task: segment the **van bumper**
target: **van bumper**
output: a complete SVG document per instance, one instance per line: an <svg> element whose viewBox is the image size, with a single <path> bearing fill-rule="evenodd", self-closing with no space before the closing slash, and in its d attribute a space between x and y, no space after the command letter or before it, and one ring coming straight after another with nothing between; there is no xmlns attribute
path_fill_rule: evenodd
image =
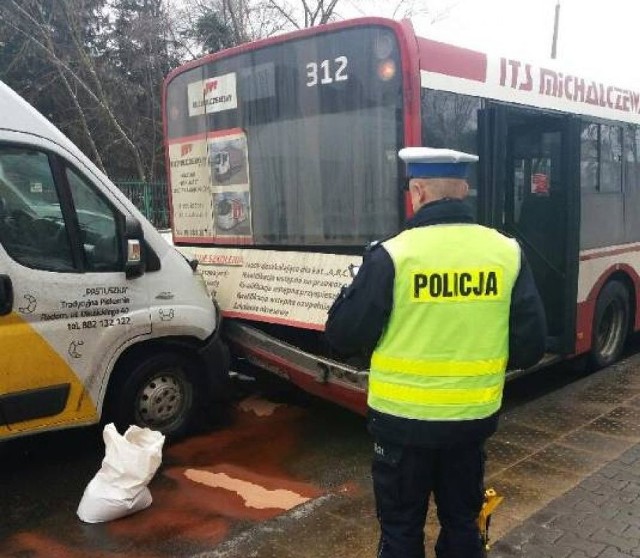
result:
<svg viewBox="0 0 640 558"><path fill-rule="evenodd" d="M218 313L219 321L218 326L211 336L198 348L197 353L205 369L205 388L208 395L208 400L213 401L228 400L232 394L232 385L229 374L230 366L230 353L227 344L222 340L221 333L222 318L220 313Z"/></svg>

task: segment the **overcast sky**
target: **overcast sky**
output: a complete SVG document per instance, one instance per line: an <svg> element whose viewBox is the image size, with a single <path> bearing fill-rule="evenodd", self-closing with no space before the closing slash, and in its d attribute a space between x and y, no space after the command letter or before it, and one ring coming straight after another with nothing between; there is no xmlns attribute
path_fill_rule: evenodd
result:
<svg viewBox="0 0 640 558"><path fill-rule="evenodd" d="M508 56L520 56L533 62L539 62L550 58L556 0L417 0L414 6L427 5L436 12L450 8L447 16L432 25L427 17L419 17L412 20L418 34L487 52ZM586 77L610 80L617 85L626 85L640 91L640 65L635 61L640 41L640 0L561 0L558 57L558 63L583 72ZM362 14L392 16L396 0L357 0L357 8L347 8L344 3L340 15L355 17Z"/></svg>

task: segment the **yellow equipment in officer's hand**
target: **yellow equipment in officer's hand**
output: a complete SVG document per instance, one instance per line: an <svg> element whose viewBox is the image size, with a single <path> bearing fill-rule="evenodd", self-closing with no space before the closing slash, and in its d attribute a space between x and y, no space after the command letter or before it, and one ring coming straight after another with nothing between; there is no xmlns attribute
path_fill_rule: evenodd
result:
<svg viewBox="0 0 640 558"><path fill-rule="evenodd" d="M478 524L480 532L482 543L486 551L489 550L489 529L491 520L491 516L494 511L503 500L504 498L498 495L496 491L492 488L490 488L485 490L483 503L478 520Z"/></svg>

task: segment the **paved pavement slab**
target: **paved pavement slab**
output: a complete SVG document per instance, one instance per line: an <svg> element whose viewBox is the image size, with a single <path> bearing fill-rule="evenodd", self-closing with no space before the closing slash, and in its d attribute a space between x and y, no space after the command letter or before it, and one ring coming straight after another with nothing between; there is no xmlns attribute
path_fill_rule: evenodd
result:
<svg viewBox="0 0 640 558"><path fill-rule="evenodd" d="M494 545L490 553L491 558L511 558L516 557L539 558L633 558L640 557L640 443L607 464L560 497L556 498L512 530ZM628 416L624 410L619 415Z"/></svg>

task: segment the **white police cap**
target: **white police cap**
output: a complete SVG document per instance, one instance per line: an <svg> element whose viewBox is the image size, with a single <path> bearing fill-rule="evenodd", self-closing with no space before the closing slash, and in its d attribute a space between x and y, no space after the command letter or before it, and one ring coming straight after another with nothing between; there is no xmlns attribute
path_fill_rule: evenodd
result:
<svg viewBox="0 0 640 558"><path fill-rule="evenodd" d="M425 147L410 147L399 150L399 156L407 165L407 176L410 178L465 178L470 164L479 161L478 156L466 153L448 149L441 149Z"/></svg>

